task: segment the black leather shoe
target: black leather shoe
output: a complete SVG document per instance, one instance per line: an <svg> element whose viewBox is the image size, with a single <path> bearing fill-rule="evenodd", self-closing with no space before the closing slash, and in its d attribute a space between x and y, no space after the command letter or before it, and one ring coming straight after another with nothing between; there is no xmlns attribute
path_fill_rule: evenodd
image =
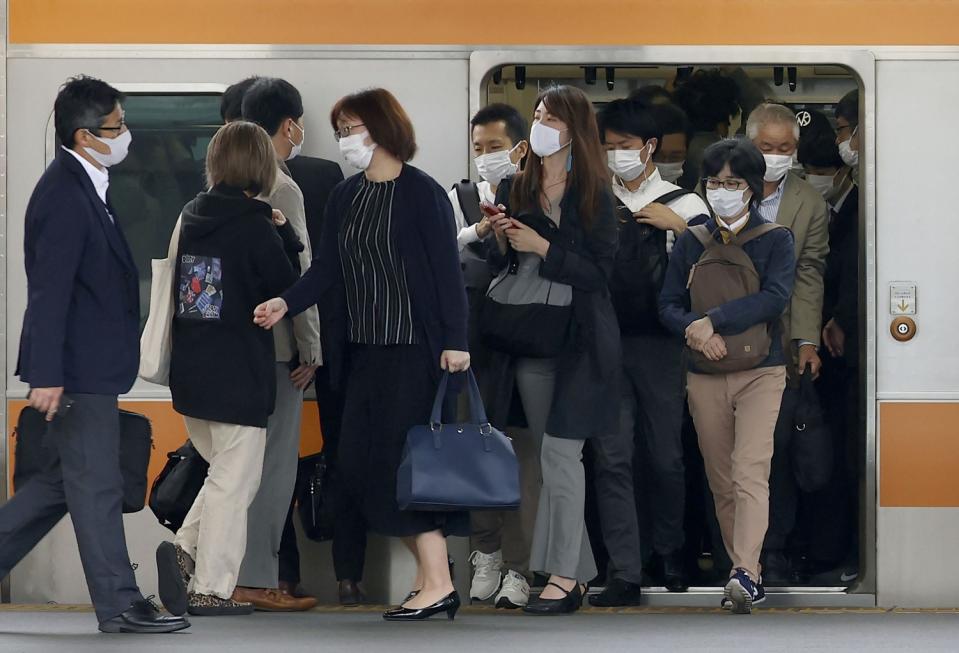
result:
<svg viewBox="0 0 959 653"><path fill-rule="evenodd" d="M191 625L185 618L177 616L169 616L161 614L158 608L148 599L133 601L130 608L116 617L104 621L99 624L99 631L106 633L132 633L149 634L170 633L186 629Z"/></svg>
<svg viewBox="0 0 959 653"><path fill-rule="evenodd" d="M791 567L789 561L782 551L767 551L761 558L762 576L765 586L785 586L790 584L792 579Z"/></svg>
<svg viewBox="0 0 959 653"><path fill-rule="evenodd" d="M454 620L456 613L461 605L460 598L457 591L454 591L436 603L428 607L418 609L399 607L388 610L383 614L383 618L388 621L420 621L428 619L434 615L446 612L447 616L450 621Z"/></svg>
<svg viewBox="0 0 959 653"><path fill-rule="evenodd" d="M600 594L589 597L589 604L595 607L617 607L636 606L640 605L642 591L640 585L617 578L612 579Z"/></svg>
<svg viewBox="0 0 959 653"><path fill-rule="evenodd" d="M564 597L560 599L551 599L537 598L524 607L523 611L528 614L539 616L567 614L571 614L577 611L581 607L583 594L579 584L577 583L572 590L566 590L555 583L549 582L546 586L552 586L559 589L565 593Z"/></svg>
<svg viewBox="0 0 959 653"><path fill-rule="evenodd" d="M661 557L663 558L664 576L664 585L669 592L687 592L689 584L686 568L686 563L683 557L682 551L675 551Z"/></svg>
<svg viewBox="0 0 959 653"><path fill-rule="evenodd" d="M351 580L343 580L339 582L338 592L340 604L344 606L355 606L366 602L366 595L360 587L358 583Z"/></svg>

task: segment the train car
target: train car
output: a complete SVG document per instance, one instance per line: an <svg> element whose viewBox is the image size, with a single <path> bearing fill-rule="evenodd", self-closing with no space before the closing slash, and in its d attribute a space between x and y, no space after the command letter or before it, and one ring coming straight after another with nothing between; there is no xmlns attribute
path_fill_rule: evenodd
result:
<svg viewBox="0 0 959 653"><path fill-rule="evenodd" d="M959 536L959 348L955 345L954 248L959 236L951 195L959 130L959 48L955 31L959 4L939 1L875 2L868 0L708 0L518 3L502 0L391 0L203 0L3 0L0 102L0 221L4 283L0 294L5 436L0 446L0 493L11 492L15 453L10 436L28 389L13 375L26 296L23 263L23 216L32 188L55 152L51 107L60 84L81 72L109 81L127 94L126 117L135 134L130 158L111 173L113 195L140 270L144 320L149 307L150 259L163 257L179 208L201 188L205 147L220 124L218 99L227 85L252 74L285 77L303 92L308 154L340 161L327 113L337 98L362 87L383 86L394 92L412 116L421 149L414 162L447 187L473 172L467 130L470 114L491 101L505 101L529 113L538 88L554 81L579 85L598 105L645 84L668 83L685 67L734 67L767 90L766 97L795 106L829 110L842 95L857 88L860 96L861 289L862 340L859 463L859 575L847 584L781 588L772 595L773 606L959 607L957 545ZM3 586L3 600L21 603L86 603L88 599L71 528L66 519L16 568ZM138 381L121 406L150 416L156 442L150 478L187 436L165 388ZM397 544L374 538L369 551L368 589L373 598L396 601L404 592L412 564ZM127 540L144 591L155 589L154 548L168 534L148 510L126 517ZM329 600L335 588L328 547L304 543L304 585ZM721 589L698 586L681 595L651 590L651 605L716 606ZM314 401L307 401L302 451L317 451L321 440ZM450 548L465 571L467 544L459 540ZM458 573L461 590L470 574Z"/></svg>

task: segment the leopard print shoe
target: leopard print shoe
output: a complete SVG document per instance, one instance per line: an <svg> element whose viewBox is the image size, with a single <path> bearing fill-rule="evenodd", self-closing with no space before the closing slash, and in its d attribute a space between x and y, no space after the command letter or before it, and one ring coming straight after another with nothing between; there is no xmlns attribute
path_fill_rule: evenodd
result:
<svg viewBox="0 0 959 653"><path fill-rule="evenodd" d="M239 602L229 599L223 599L214 595L194 593L190 593L188 601L188 611L191 616L231 616L252 614L254 610L253 603Z"/></svg>

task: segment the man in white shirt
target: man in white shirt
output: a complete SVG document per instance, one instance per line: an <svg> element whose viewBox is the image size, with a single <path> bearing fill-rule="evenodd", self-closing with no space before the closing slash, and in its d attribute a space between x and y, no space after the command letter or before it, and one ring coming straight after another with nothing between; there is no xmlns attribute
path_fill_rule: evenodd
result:
<svg viewBox="0 0 959 653"><path fill-rule="evenodd" d="M611 287L623 338L623 375L620 431L594 440L596 487L604 539L611 560L605 592L589 599L594 606L609 607L639 604L643 562L639 546L640 537L634 490L633 454L637 441L645 452L643 466L651 472L654 501L648 502L652 518L651 548L663 561L665 586L672 591L686 591L688 584L682 551L684 546L685 472L681 437L684 409L682 340L670 335L659 322L655 299L661 287L666 260L677 235L695 218L707 219L711 212L702 198L662 179L653 157L664 136L651 107L638 100L616 100L606 105L598 115L600 134L606 146L621 225L621 245ZM662 266L639 264L654 260L661 261ZM651 249L636 250L639 243Z"/></svg>
<svg viewBox="0 0 959 653"><path fill-rule="evenodd" d="M529 149L526 122L514 107L495 103L482 108L470 121L474 165L481 179L473 188L467 183L460 183L448 194L453 210L470 307L470 349L475 368L482 368L484 359L482 346L477 336L479 304L490 282L485 261L484 240L492 234L488 219L473 202L495 204L496 193L502 180L516 174ZM529 554L539 492L539 445L526 429L510 429L520 468L522 492L520 510L511 512L476 512L471 515L473 572L470 595L475 600L492 600L497 607L520 608L527 605L532 574L529 570Z"/></svg>

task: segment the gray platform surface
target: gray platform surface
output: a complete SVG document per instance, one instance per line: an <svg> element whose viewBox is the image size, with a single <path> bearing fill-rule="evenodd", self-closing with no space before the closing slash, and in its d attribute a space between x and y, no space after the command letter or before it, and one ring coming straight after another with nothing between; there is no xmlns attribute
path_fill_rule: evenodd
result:
<svg viewBox="0 0 959 653"><path fill-rule="evenodd" d="M752 616L735 616L715 610L638 609L616 612L586 610L570 617L534 618L482 608L463 609L452 624L444 619L414 624L386 623L374 609L323 609L303 614L257 614L246 617L193 619L193 628L180 634L155 636L97 634L93 615L90 611L3 606L0 610L0 653L105 653L115 651L143 653L178 651L200 652L213 651L270 653L339 651L374 652L511 653L515 651L596 653L698 651L742 651L747 652L815 651L873 653L880 651L908 651L912 653L959 650L959 614L955 612L855 610L757 610Z"/></svg>

